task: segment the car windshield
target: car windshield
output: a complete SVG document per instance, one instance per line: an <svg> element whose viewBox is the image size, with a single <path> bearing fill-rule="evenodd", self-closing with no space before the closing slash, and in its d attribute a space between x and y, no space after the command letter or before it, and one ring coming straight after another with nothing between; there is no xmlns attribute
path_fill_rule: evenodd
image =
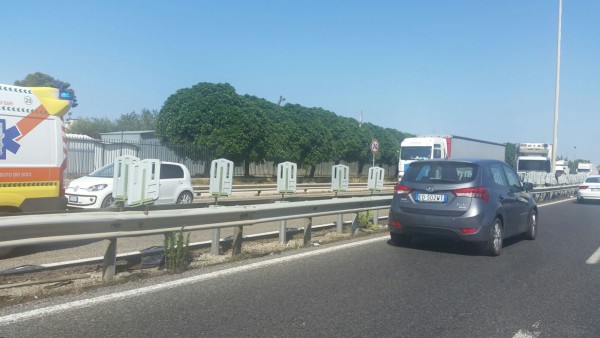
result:
<svg viewBox="0 0 600 338"><path fill-rule="evenodd" d="M549 172L550 170L550 161L546 160L519 160L518 165L518 171L538 171Z"/></svg>
<svg viewBox="0 0 600 338"><path fill-rule="evenodd" d="M113 177L113 169L114 165L112 163L101 168L96 170L86 176L93 177Z"/></svg>
<svg viewBox="0 0 600 338"><path fill-rule="evenodd" d="M449 184L458 183L464 183L473 181L477 175L479 167L473 164L456 162L418 162L410 165L403 179L405 181L419 183L445 183Z"/></svg>
<svg viewBox="0 0 600 338"><path fill-rule="evenodd" d="M401 148L401 160L420 160L429 159L431 156L431 152L432 146L408 146Z"/></svg>

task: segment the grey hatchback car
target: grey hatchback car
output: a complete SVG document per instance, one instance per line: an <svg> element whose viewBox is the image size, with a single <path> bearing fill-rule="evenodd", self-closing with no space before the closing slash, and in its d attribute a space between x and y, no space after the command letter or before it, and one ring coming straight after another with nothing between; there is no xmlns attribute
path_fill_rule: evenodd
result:
<svg viewBox="0 0 600 338"><path fill-rule="evenodd" d="M478 159L467 160L425 160L411 163L402 179L395 188L389 215L389 228L392 242L399 243L410 241L413 234L437 235L459 240L480 243L485 252L493 256L499 255L505 238L523 234L526 239L534 240L537 234L538 210L535 201L529 193L533 187L530 183L523 184L513 169L503 161Z"/></svg>

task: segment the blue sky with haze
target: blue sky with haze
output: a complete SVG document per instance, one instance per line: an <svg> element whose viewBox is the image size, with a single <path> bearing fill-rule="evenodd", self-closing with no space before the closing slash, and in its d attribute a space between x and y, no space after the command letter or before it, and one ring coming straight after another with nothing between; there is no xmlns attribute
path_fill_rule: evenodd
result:
<svg viewBox="0 0 600 338"><path fill-rule="evenodd" d="M200 82L229 83L241 94L254 95L276 103L281 94L290 103L322 108L358 119L362 110L365 121L415 134L453 134L498 142L552 142L554 117L558 7L557 0L289 1L57 1L1 1L3 32L0 39L0 83L11 84L31 73L40 71L72 84L80 104L73 111L74 118L97 117L117 118L122 114L147 108L159 110L169 94ZM587 159L600 163L600 0L564 0L563 15L558 153L564 156Z"/></svg>

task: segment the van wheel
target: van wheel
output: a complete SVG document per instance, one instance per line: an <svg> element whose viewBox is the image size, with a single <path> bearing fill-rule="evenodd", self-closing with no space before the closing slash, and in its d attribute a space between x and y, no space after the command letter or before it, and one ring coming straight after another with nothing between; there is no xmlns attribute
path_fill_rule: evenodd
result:
<svg viewBox="0 0 600 338"><path fill-rule="evenodd" d="M101 205L101 208L108 208L115 203L115 201L112 195L113 194L109 194L109 195L105 197Z"/></svg>
<svg viewBox="0 0 600 338"><path fill-rule="evenodd" d="M193 200L193 194L188 191L184 191L179 195L177 199L176 204L191 204Z"/></svg>
<svg viewBox="0 0 600 338"><path fill-rule="evenodd" d="M492 256L499 256L503 245L503 229L501 220L498 218L496 218L490 230L489 238L484 247L485 252Z"/></svg>
<svg viewBox="0 0 600 338"><path fill-rule="evenodd" d="M537 235L538 222L537 213L534 209L530 216L529 222L529 226L526 232L525 233L525 238L528 240L535 240Z"/></svg>

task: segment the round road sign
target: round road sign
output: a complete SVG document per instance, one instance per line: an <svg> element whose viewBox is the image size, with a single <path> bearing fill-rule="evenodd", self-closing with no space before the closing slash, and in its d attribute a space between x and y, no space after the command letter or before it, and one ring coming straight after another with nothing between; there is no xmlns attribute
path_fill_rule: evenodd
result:
<svg viewBox="0 0 600 338"><path fill-rule="evenodd" d="M379 142L375 139L373 139L370 144L370 150L373 155L375 155L379 150Z"/></svg>

